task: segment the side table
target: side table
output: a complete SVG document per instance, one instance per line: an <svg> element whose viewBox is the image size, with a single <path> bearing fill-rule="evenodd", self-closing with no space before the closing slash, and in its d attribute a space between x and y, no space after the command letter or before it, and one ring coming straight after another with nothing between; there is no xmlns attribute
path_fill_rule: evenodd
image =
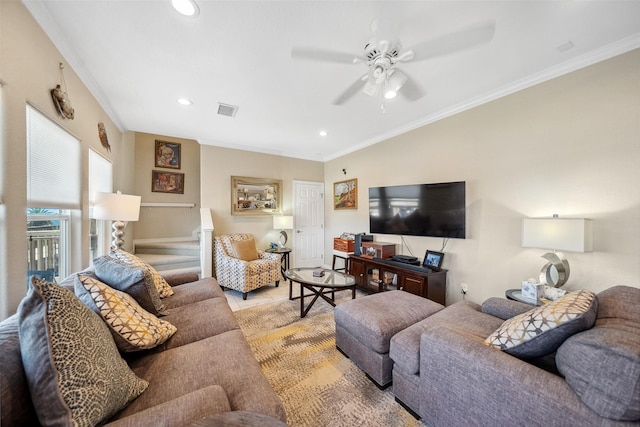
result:
<svg viewBox="0 0 640 427"><path fill-rule="evenodd" d="M534 299L522 296L522 292L521 289L510 289L505 291L505 297L508 299L513 300L532 305L543 305L545 301L538 301Z"/></svg>
<svg viewBox="0 0 640 427"><path fill-rule="evenodd" d="M284 280L288 280L285 273L290 267L290 253L292 249L284 247L279 247L275 248L269 248L264 251L268 253L273 253L281 255L281 273Z"/></svg>

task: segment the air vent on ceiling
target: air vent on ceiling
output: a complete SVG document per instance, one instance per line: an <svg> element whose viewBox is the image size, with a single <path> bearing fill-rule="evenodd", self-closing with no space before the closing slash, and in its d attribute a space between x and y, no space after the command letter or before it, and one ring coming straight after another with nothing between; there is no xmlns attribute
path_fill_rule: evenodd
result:
<svg viewBox="0 0 640 427"><path fill-rule="evenodd" d="M234 117L239 107L237 106L230 105L221 103L219 103L218 112L219 115L229 116L230 117Z"/></svg>

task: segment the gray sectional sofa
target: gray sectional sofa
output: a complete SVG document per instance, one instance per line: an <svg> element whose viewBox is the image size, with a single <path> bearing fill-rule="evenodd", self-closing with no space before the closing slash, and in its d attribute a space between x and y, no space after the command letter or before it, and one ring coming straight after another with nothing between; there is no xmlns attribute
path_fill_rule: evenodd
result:
<svg viewBox="0 0 640 427"><path fill-rule="evenodd" d="M146 389L123 408L105 421L107 426L181 426L222 413L240 411L267 415L275 420L286 421L286 415L281 402L263 374L216 280L212 278L200 279L194 273L165 277L174 294L162 299L166 315L160 318L175 326L176 331L169 339L155 348L120 354L141 385L147 382ZM26 357L30 366L46 362L29 360L39 352L25 348L23 332L20 327L26 328L27 318L19 311L29 309L26 304L13 316L0 323L0 340L1 426L39 425L37 406L44 404L31 394L40 393L39 386L28 382L23 361ZM63 288L73 290L76 274L61 283ZM46 400L45 406L57 404L56 396L38 396ZM64 298L71 297L65 289ZM94 272L85 270L90 276ZM63 412L60 417L69 415ZM52 309L50 300L48 309Z"/></svg>
<svg viewBox="0 0 640 427"><path fill-rule="evenodd" d="M529 305L498 298L491 298L482 305L469 302L456 303L397 333L391 338L389 354L393 362L393 392L398 400L421 417L429 427L461 425L473 426L640 426L640 288L615 286L598 294L593 317L587 320L593 325L566 338L555 351L544 356L530 357L516 356L486 345L485 340L507 320L533 309Z"/></svg>

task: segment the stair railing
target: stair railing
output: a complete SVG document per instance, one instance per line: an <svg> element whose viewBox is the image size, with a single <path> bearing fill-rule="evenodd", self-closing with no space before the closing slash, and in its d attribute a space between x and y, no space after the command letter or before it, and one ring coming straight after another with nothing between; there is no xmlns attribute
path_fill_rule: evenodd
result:
<svg viewBox="0 0 640 427"><path fill-rule="evenodd" d="M213 236L214 226L210 208L200 208L201 224L200 252L201 278L212 277L213 269Z"/></svg>

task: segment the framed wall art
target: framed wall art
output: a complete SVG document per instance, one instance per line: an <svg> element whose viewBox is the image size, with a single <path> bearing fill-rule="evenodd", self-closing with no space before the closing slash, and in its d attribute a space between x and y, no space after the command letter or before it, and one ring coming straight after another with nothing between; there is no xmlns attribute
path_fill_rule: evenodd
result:
<svg viewBox="0 0 640 427"><path fill-rule="evenodd" d="M231 176L231 210L232 215L271 215L280 214L282 210L282 181L274 179Z"/></svg>
<svg viewBox="0 0 640 427"><path fill-rule="evenodd" d="M358 197L357 190L357 178L333 183L333 190L334 210L357 209L357 201Z"/></svg>
<svg viewBox="0 0 640 427"><path fill-rule="evenodd" d="M156 140L155 143L155 167L177 169L181 169L181 144L179 143Z"/></svg>
<svg viewBox="0 0 640 427"><path fill-rule="evenodd" d="M184 174L182 173L171 172L152 170L152 192L157 192L179 194L184 194Z"/></svg>

